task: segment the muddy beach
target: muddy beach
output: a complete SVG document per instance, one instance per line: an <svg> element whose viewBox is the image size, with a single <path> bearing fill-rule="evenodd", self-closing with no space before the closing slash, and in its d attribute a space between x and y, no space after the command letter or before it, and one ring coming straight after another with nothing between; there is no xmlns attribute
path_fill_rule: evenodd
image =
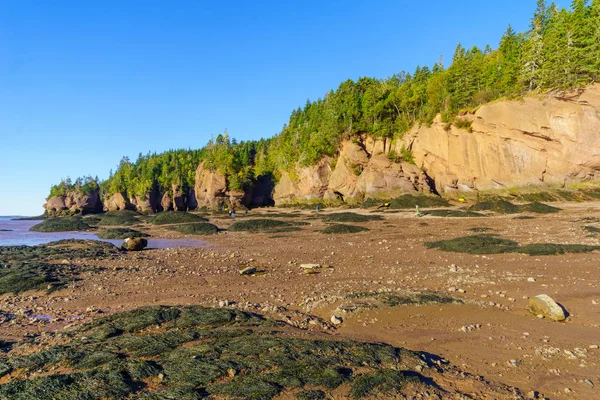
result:
<svg viewBox="0 0 600 400"><path fill-rule="evenodd" d="M204 215L220 232L207 236L185 235L169 229L170 225L141 224L135 228L160 239L203 239L209 245L201 248L148 249L138 252L113 251L92 256L48 259L50 264L70 264L78 275L55 289L4 293L0 299L4 322L0 323L0 336L5 343L36 339L38 348L58 342L55 334L75 330L90 321L145 306L199 306L223 308L260 315L282 324L290 336L379 343L435 356L457 370L418 370L420 375L433 379L439 389L429 389L430 396L470 396L474 398L593 398L598 397L600 369L600 254L597 248L600 238L592 228L600 228L600 206L596 203L552 203L560 212L544 214L524 212L507 214L484 212L478 217L435 217L426 210L417 218L414 210L310 210L279 209L257 210L233 219L219 213ZM517 244L519 249L534 244L584 245L586 252L548 255L510 251L493 254L443 251L425 244L472 236L498 238ZM539 318L528 311L529 298L541 294L548 294L568 312L563 323ZM227 230L234 222L281 221L284 225L265 228L262 232ZM321 231L335 224L358 226L366 229L358 233L325 234ZM356 389L340 387L326 393L333 398L345 398ZM294 398L299 391L286 388L275 393L278 398ZM13 372L1 378L6 382L36 375L34 370L20 377ZM423 387L416 386L413 396L425 396ZM22 353L24 346L18 346L5 356ZM376 398L395 398L393 394L382 392ZM250 266L254 270L249 274L239 273Z"/></svg>

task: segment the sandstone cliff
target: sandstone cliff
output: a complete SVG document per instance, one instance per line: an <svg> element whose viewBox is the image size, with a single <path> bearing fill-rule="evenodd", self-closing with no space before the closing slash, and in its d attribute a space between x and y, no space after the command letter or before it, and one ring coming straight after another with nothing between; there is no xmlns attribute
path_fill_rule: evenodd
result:
<svg viewBox="0 0 600 400"><path fill-rule="evenodd" d="M423 168L434 181L437 189L442 194L456 191L483 190L516 187L537 186L559 187L584 181L600 181L600 84L585 89L564 93L555 93L511 101L499 101L482 106L473 113L458 117L471 122L471 131L448 126L438 119L429 127L415 127L404 139L404 144L412 150L417 165Z"/></svg>
<svg viewBox="0 0 600 400"><path fill-rule="evenodd" d="M64 196L55 196L48 198L46 204L42 205L50 214L54 213L58 213L62 211L67 211L77 213L93 213L102 211L102 205L99 194L99 190L94 190L90 194L86 194L75 192L69 192Z"/></svg>
<svg viewBox="0 0 600 400"><path fill-rule="evenodd" d="M346 140L341 143L339 156L334 161L326 156L316 165L298 169L294 177L284 171L274 190L273 197L276 203L297 200L324 199L328 200L339 199L344 200L370 198L394 198L406 193L419 194L432 194L432 184L427 176L416 166L403 161L397 162L388 158L389 147L381 140L374 140L367 136L350 140Z"/></svg>

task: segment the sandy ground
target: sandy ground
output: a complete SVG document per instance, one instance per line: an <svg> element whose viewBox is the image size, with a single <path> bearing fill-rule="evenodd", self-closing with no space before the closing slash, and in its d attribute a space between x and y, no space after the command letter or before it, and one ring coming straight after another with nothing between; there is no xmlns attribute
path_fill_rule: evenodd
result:
<svg viewBox="0 0 600 400"><path fill-rule="evenodd" d="M413 211L379 213L385 220L356 224L371 228L368 232L340 235L325 235L319 232L327 225L308 211L276 210L301 213L303 217L286 220L309 222L300 231L269 234L224 232L204 238L210 245L203 249L172 249L125 253L116 259L79 262L106 267L102 272L87 273L70 287L50 294L28 293L19 296L5 295L0 298L1 310L19 315L35 314L55 317L49 322L23 318L0 324L0 338L8 340L84 322L100 315L152 304L178 305L199 304L234 307L255 311L313 331L326 331L338 336L387 343L438 355L471 374L480 375L491 381L517 387L525 393L535 390L552 399L600 399L600 253L532 256L522 254L476 255L444 252L426 248L424 242L470 235L469 228L486 227L490 232L523 244L544 242L600 245L600 235L594 236L582 229L584 217L600 217L600 203L573 204L552 204L564 209L557 214L533 215L534 219L516 219L516 215L495 215L483 218L459 218L415 217ZM352 304L347 295L371 291L395 293L433 291L462 300L464 304L416 305L342 311L338 306ZM527 312L528 298L543 293L550 295L569 312L565 323L539 319ZM301 263L317 263L327 267L314 274L304 274ZM182 237L173 232L148 226L150 233L158 237ZM240 267L255 266L260 272L252 276L240 275ZM232 221L218 216L210 221L225 229ZM344 321L335 326L329 322L333 314ZM252 211L248 218L267 211Z"/></svg>

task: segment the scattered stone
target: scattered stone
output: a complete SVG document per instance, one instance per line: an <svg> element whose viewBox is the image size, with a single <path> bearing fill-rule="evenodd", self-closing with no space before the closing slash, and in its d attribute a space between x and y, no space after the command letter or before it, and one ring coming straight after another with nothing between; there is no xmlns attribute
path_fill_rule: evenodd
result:
<svg viewBox="0 0 600 400"><path fill-rule="evenodd" d="M540 294L530 299L529 304L529 309L532 314L537 315L541 315L545 317L549 318L555 321L562 321L566 319L563 309L549 296L544 294Z"/></svg>
<svg viewBox="0 0 600 400"><path fill-rule="evenodd" d="M147 239L143 238L126 238L123 243L122 246L123 249L129 251L140 251L147 247L148 243Z"/></svg>
<svg viewBox="0 0 600 400"><path fill-rule="evenodd" d="M529 282L536 282L536 279L532 277L530 277L526 280Z"/></svg>
<svg viewBox="0 0 600 400"><path fill-rule="evenodd" d="M335 315L333 315L330 320L331 320L331 323L335 324L333 325L338 325L342 323L343 321L344 320L340 317Z"/></svg>
<svg viewBox="0 0 600 400"><path fill-rule="evenodd" d="M319 264L315 264L307 263L306 264L302 264L299 266L303 269L309 269L309 270L322 268L323 267Z"/></svg>
<svg viewBox="0 0 600 400"><path fill-rule="evenodd" d="M589 348L592 349L598 349L600 346L598 345L590 345Z"/></svg>
<svg viewBox="0 0 600 400"><path fill-rule="evenodd" d="M590 388L594 388L595 385L594 384L591 380L587 379L583 380L583 383L587 384Z"/></svg>
<svg viewBox="0 0 600 400"><path fill-rule="evenodd" d="M257 268L255 267L247 267L241 270L240 271L240 275L251 275L257 272Z"/></svg>

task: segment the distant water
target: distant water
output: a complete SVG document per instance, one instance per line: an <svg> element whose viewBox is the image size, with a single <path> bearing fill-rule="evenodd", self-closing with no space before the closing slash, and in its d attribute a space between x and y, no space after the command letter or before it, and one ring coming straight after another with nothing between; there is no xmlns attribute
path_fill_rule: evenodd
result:
<svg viewBox="0 0 600 400"><path fill-rule="evenodd" d="M42 221L36 220L15 220L19 216L0 216L0 246L29 245L36 245L64 239L82 239L103 241L112 243L118 246L122 244L123 240L115 240L99 239L94 233L86 232L32 232L28 229ZM148 248L199 248L208 247L209 243L205 241L192 239L162 239L148 238Z"/></svg>

